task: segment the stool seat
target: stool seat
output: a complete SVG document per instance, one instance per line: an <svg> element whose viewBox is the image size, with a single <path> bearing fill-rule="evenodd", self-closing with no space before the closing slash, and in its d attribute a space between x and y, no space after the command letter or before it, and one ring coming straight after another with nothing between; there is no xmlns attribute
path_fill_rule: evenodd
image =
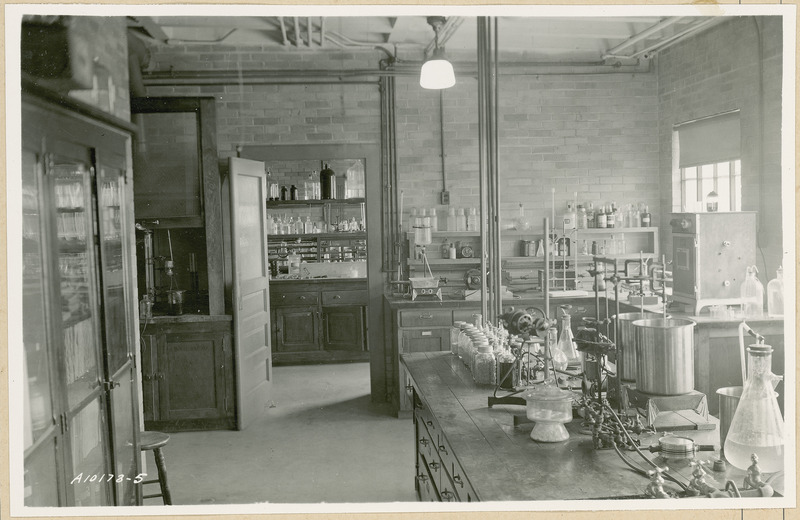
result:
<svg viewBox="0 0 800 520"><path fill-rule="evenodd" d="M155 431L145 431L140 433L140 449L144 451L151 450L165 446L169 442L170 436L164 433Z"/></svg>
<svg viewBox="0 0 800 520"><path fill-rule="evenodd" d="M142 499L154 498L161 497L165 505L172 505L171 493L168 485L165 459L161 449L168 443L170 436L164 433L155 431L142 431L140 434L140 450L145 451L153 450L154 454L158 479L146 480L139 483L143 491L145 485L158 483L160 487L161 493L144 495L142 491Z"/></svg>

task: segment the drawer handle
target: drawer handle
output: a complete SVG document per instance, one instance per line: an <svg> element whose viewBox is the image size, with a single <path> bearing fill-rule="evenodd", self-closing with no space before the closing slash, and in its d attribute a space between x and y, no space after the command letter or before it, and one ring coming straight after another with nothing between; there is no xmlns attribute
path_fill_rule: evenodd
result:
<svg viewBox="0 0 800 520"><path fill-rule="evenodd" d="M428 443L429 443L428 439L424 438L423 438L419 440L419 442L422 446L427 447Z"/></svg>
<svg viewBox="0 0 800 520"><path fill-rule="evenodd" d="M333 296L334 301L335 300L338 299L341 299L341 295L337 294Z"/></svg>
<svg viewBox="0 0 800 520"><path fill-rule="evenodd" d="M454 500L454 495L451 491L447 490L443 490L440 495L442 499L449 502Z"/></svg>
<svg viewBox="0 0 800 520"><path fill-rule="evenodd" d="M427 319L425 320L433 319L433 315L429 313L427 314L421 314L419 315L419 319Z"/></svg>
<svg viewBox="0 0 800 520"><path fill-rule="evenodd" d="M462 479L459 475L457 475L453 477L453 481L457 484L459 484L462 488L464 487L464 483Z"/></svg>
<svg viewBox="0 0 800 520"><path fill-rule="evenodd" d="M416 479L420 482L424 483L427 482L428 478L428 476L423 474L420 474L416 476Z"/></svg>
<svg viewBox="0 0 800 520"><path fill-rule="evenodd" d="M447 455L448 453L446 446L442 445L439 446L439 451Z"/></svg>
<svg viewBox="0 0 800 520"><path fill-rule="evenodd" d="M436 462L431 462L430 461L429 466L433 471L438 471L440 466L440 464Z"/></svg>
<svg viewBox="0 0 800 520"><path fill-rule="evenodd" d="M286 295L281 295L281 299L284 300L286 299Z"/></svg>
<svg viewBox="0 0 800 520"><path fill-rule="evenodd" d="M429 427L433 427L433 422L429 420L429 421L426 422L426 423Z"/></svg>
<svg viewBox="0 0 800 520"><path fill-rule="evenodd" d="M304 295L303 295L298 298L301 300L306 300L306 296Z"/></svg>

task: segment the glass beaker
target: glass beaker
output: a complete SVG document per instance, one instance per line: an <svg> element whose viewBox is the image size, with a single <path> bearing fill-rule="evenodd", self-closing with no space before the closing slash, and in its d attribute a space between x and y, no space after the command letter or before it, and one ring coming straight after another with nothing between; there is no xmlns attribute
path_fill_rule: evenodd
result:
<svg viewBox="0 0 800 520"><path fill-rule="evenodd" d="M772 347L768 345L752 345L747 349L748 359L748 377L724 443L724 454L726 459L737 468L745 470L752 464L751 454L757 454L760 469L767 474L783 470L784 440L783 422L773 385L775 377L771 372Z"/></svg>
<svg viewBox="0 0 800 520"><path fill-rule="evenodd" d="M760 318L763 314L763 299L764 289L762 283L758 280L757 275L758 271L756 266L748 266L746 270L746 279L741 283L740 294L742 301L742 309L745 318Z"/></svg>

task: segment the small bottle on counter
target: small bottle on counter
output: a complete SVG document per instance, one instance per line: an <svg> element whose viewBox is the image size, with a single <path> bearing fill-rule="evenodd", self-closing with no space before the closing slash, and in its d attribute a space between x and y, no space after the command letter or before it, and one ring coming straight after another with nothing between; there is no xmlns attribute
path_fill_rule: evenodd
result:
<svg viewBox="0 0 800 520"><path fill-rule="evenodd" d="M451 242L449 245L449 259L454 260L456 259L456 249L454 243Z"/></svg>

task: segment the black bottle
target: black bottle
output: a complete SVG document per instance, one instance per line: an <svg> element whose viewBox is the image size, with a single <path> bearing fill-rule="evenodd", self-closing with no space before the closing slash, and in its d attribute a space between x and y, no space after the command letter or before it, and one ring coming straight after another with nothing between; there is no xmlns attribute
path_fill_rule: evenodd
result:
<svg viewBox="0 0 800 520"><path fill-rule="evenodd" d="M298 189L295 185L291 185L290 192L290 200L297 200L298 198Z"/></svg>
<svg viewBox="0 0 800 520"><path fill-rule="evenodd" d="M281 186L280 193L280 200L288 200L288 191L286 187L287 186Z"/></svg>
<svg viewBox="0 0 800 520"><path fill-rule="evenodd" d="M321 199L336 199L336 179L335 172L330 168L326 162L324 169L320 173L320 181Z"/></svg>

